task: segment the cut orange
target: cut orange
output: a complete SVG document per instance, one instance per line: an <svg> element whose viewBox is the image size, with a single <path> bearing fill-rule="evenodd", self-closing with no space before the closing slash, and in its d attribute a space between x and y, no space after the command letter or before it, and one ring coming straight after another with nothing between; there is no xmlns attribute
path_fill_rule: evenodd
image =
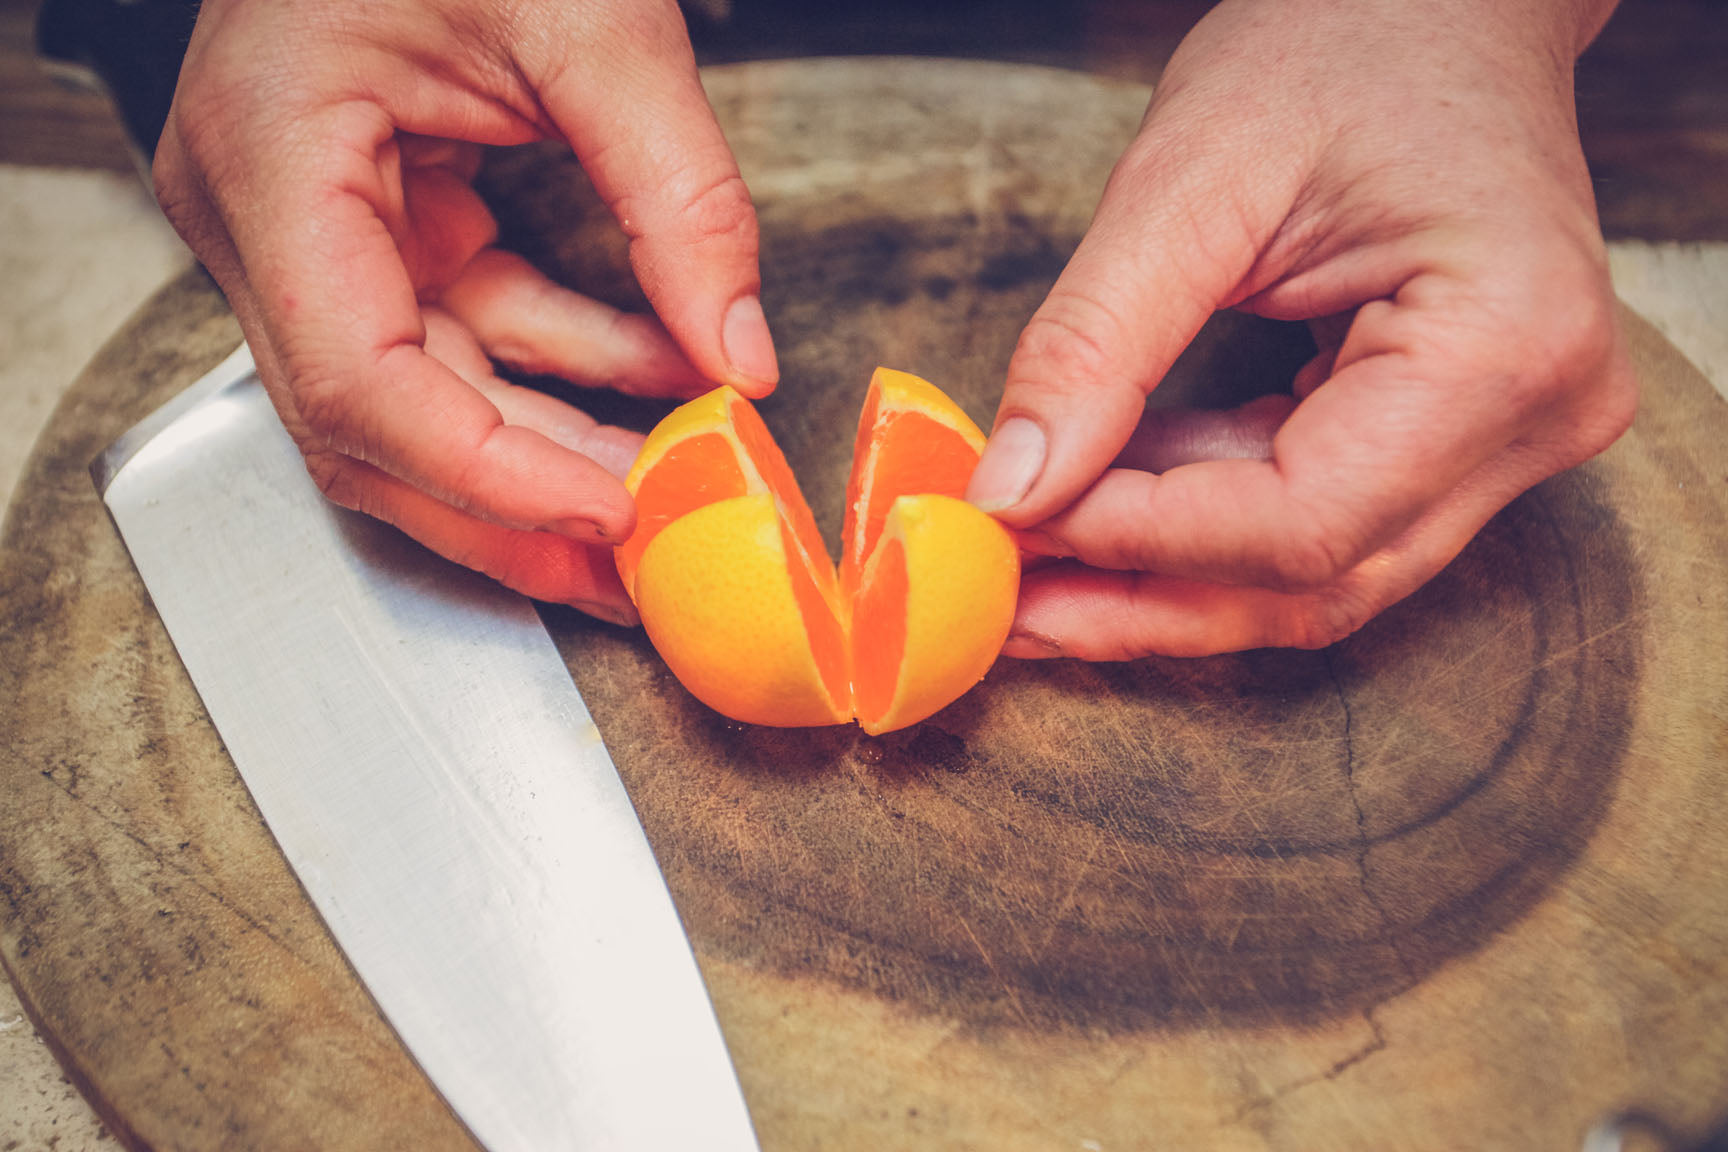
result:
<svg viewBox="0 0 1728 1152"><path fill-rule="evenodd" d="M865 562L880 535L891 505L899 496L916 493L962 497L984 447L985 437L974 422L937 387L908 373L878 367L872 378L860 419L848 487L839 575L842 588L848 596L854 593Z"/></svg>
<svg viewBox="0 0 1728 1152"><path fill-rule="evenodd" d="M650 434L625 483L637 500L638 530L616 553L618 568L651 640L676 676L698 699L731 718L762 725L793 726L857 722L872 734L908 726L945 707L985 675L1003 644L1014 612L1019 573L1018 552L1007 530L960 498L985 442L976 425L939 389L909 374L878 369L872 379L859 427L847 497L841 565L837 572L789 466L751 404L726 387L676 409Z"/></svg>

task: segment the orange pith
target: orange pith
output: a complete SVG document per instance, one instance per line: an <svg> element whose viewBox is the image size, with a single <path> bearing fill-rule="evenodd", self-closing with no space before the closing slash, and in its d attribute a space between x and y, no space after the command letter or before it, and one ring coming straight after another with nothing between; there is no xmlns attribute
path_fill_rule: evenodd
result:
<svg viewBox="0 0 1728 1152"><path fill-rule="evenodd" d="M616 551L619 572L638 607L649 636L679 680L706 704L738 720L780 726L838 723L854 718L870 733L913 724L945 706L985 675L1007 635L1018 587L1018 553L1006 529L959 498L982 451L983 436L961 410L932 385L904 373L877 369L861 416L847 498L841 567L836 572L787 463L751 405L725 387L678 408L651 433L626 483L638 501L638 532Z"/></svg>

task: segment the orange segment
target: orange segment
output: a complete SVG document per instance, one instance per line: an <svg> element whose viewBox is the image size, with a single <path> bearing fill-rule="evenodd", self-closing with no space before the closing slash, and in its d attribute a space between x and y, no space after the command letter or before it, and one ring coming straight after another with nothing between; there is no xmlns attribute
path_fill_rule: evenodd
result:
<svg viewBox="0 0 1728 1152"><path fill-rule="evenodd" d="M857 432L851 476L848 483L840 574L841 589L848 596L856 589L863 564L880 535L890 507L899 496L930 493L962 497L986 441L978 427L949 397L927 382L908 373L878 367L872 377Z"/></svg>
<svg viewBox="0 0 1728 1152"><path fill-rule="evenodd" d="M675 675L698 699L733 719L765 725L798 726L844 723L850 716L849 686L840 627L809 571L793 554L789 533L770 493L724 499L697 509L667 525L644 550L636 572L636 600L646 632Z"/></svg>
<svg viewBox="0 0 1728 1152"><path fill-rule="evenodd" d="M734 719L779 727L839 723L855 717L867 732L879 733L913 724L952 702L986 674L1007 636L1018 590L1018 551L1004 527L960 498L985 442L975 424L937 388L909 374L877 369L865 402L848 489L843 577L839 581L787 462L752 407L727 387L678 408L651 433L626 483L638 501L638 532L616 551L618 566L653 643L674 673L697 698Z"/></svg>
<svg viewBox="0 0 1728 1152"><path fill-rule="evenodd" d="M740 450L736 441L718 431L702 432L669 447L655 467L644 472L633 491L638 511L637 527L630 538L615 551L620 574L628 589L641 556L650 541L671 522L709 503L763 489L758 469L744 470L752 462Z"/></svg>
<svg viewBox="0 0 1728 1152"><path fill-rule="evenodd" d="M1019 553L1013 539L995 520L964 501L945 495L916 495L897 498L887 516L882 541L867 563L854 609L853 633L858 651L854 709L861 727L872 734L908 727L951 703L986 675L1007 636L1013 619L1018 589Z"/></svg>
<svg viewBox="0 0 1728 1152"><path fill-rule="evenodd" d="M699 507L738 495L771 492L791 523L801 552L812 559L827 557L818 526L779 447L753 406L729 386L722 386L675 409L648 436L624 483L637 503L637 526L631 537L615 550L615 561L626 590L633 589L637 566L648 545L668 524ZM818 572L818 578L831 595L834 576Z"/></svg>

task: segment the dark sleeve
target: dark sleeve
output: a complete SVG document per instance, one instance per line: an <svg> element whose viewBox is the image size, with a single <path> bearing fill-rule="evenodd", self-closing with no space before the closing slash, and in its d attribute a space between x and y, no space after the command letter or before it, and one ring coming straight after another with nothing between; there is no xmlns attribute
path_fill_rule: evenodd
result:
<svg viewBox="0 0 1728 1152"><path fill-rule="evenodd" d="M45 61L107 91L131 141L146 161L152 157L164 126L199 5L198 0L44 0L37 22L37 49Z"/></svg>

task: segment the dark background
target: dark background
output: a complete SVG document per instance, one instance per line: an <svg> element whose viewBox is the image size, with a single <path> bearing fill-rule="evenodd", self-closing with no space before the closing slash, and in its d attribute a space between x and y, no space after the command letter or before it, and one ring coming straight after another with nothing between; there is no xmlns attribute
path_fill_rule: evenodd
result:
<svg viewBox="0 0 1728 1152"><path fill-rule="evenodd" d="M1581 128L1607 235L1613 239L1728 241L1728 3L1723 0L1626 0L1579 65L1578 94ZM945 55L1038 63L1152 83L1184 32L1210 7L1201 0L826 0L689 0L691 35L703 63L792 56L874 53ZM0 163L118 169L134 167L123 131L107 98L50 76L37 59L33 32L39 0L0 0Z"/></svg>

